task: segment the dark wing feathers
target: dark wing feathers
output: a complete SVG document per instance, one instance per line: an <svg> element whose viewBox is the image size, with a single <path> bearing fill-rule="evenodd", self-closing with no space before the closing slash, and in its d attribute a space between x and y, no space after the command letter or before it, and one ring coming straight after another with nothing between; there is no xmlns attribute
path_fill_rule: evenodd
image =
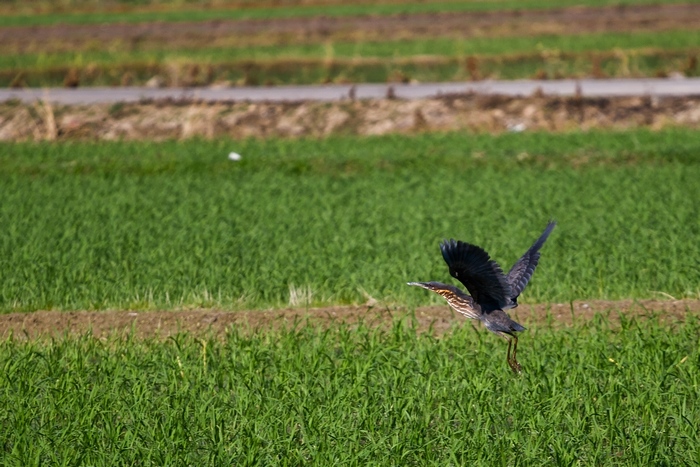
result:
<svg viewBox="0 0 700 467"><path fill-rule="evenodd" d="M556 225L556 222L551 221L541 235L527 251L513 266L508 273L507 280L511 290L511 298L517 307L517 298L525 288L532 276L538 263L540 256L539 251Z"/></svg>
<svg viewBox="0 0 700 467"><path fill-rule="evenodd" d="M475 245L451 239L440 244L443 257L448 265L450 274L464 285L474 299L482 308L484 312L505 306L510 302L509 298L511 294L508 282L500 266L495 261L491 260L487 252Z"/></svg>

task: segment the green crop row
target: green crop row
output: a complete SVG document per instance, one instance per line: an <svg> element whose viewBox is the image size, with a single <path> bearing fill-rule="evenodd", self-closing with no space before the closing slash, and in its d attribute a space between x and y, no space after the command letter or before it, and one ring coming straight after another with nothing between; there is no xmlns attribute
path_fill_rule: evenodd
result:
<svg viewBox="0 0 700 467"><path fill-rule="evenodd" d="M618 50L619 54L635 55L650 50L694 50L700 42L700 30L674 30L662 34L643 32L564 35L547 35L527 37L473 38L424 38L412 40L345 42L257 46L185 49L175 50L170 49L118 51L101 50L44 54L21 54L0 56L0 69L40 69L61 66L81 67L110 65L115 66L130 62L154 65L160 63L196 62L202 64L214 64L240 60L255 60L260 61L314 59L332 61L336 59L389 59L439 57L462 58L473 55L481 57L541 54L556 59L558 54L567 54Z"/></svg>
<svg viewBox="0 0 700 467"><path fill-rule="evenodd" d="M571 0L502 0L498 1L480 0L481 1L381 2L361 3L343 2L325 5L304 5L292 4L284 6L242 8L234 3L227 8L213 8L182 4L173 7L151 10L135 8L126 11L122 8L100 10L99 5L95 11L65 12L65 7L74 8L82 6L93 7L96 5L82 5L80 1L61 2L64 11L57 10L56 4L48 3L47 7L56 11L49 13L38 13L26 2L20 2L13 8L6 7L5 14L0 15L0 27L17 26L38 26L60 24L102 24L123 22L186 21L263 19L323 16L390 15L445 12L539 9L558 8L584 5L589 7L610 6L670 4L678 3L678 0L587 0L583 1ZM699 0L689 0L683 3L695 3Z"/></svg>
<svg viewBox="0 0 700 467"><path fill-rule="evenodd" d="M0 343L0 399L0 463L5 466L52 465L460 465L696 465L700 459L700 355L697 345L700 323L690 317L685 324L663 325L653 320L623 319L619 331L611 330L605 316L563 331L535 326L521 336L518 355L524 372L515 378L505 363L505 343L492 335L463 326L441 338L419 335L400 323L388 331L337 326L325 331L301 325L294 330L248 335L233 329L224 340L178 335L164 342L114 338L106 341L87 336L40 342L7 339Z"/></svg>
<svg viewBox="0 0 700 467"><path fill-rule="evenodd" d="M410 280L445 280L449 278L438 248L439 240L453 237L481 245L507 268L531 243L551 217L560 223L544 249L541 264L522 301L547 302L597 298L698 297L700 279L700 205L700 136L693 130L668 130L660 132L477 135L443 134L312 140L137 142L41 144L2 144L0 150L0 310L216 307L240 309L364 302L368 295L387 302L408 305L438 303L439 297L405 286ZM229 150L243 155L240 163L227 160Z"/></svg>
<svg viewBox="0 0 700 467"><path fill-rule="evenodd" d="M679 30L657 34L642 32L508 38L482 38L458 39L440 38L377 42L345 42L337 43L163 50L157 49L123 51L89 50L48 54L10 54L0 57L0 85L61 86L71 73L78 84L93 85L142 84L158 74L169 83L210 84L215 81L228 81L252 84L304 84L331 81L384 82L398 78L441 81L485 78L529 78L543 73L550 77L591 76L653 76L675 71L691 76L700 73L697 62L698 49L692 44L700 44L700 32Z"/></svg>
<svg viewBox="0 0 700 467"><path fill-rule="evenodd" d="M590 77L605 78L663 77L675 73L691 77L700 74L696 49L667 51L659 50L626 51L576 54L538 53L527 55L450 58L442 57L390 60L379 59L347 60L299 59L255 61L248 60L205 64L194 61L171 61L148 63L123 63L113 66L107 63L103 65L70 65L42 68L0 70L0 86L18 87L87 86L139 86L157 76L165 86L205 86L226 83L237 85L281 85L333 83L364 83L455 81L489 79L553 79Z"/></svg>

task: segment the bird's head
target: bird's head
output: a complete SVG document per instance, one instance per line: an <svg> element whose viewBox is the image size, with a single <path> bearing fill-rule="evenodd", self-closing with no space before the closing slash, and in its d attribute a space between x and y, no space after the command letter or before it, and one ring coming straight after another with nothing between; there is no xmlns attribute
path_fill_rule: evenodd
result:
<svg viewBox="0 0 700 467"><path fill-rule="evenodd" d="M439 282L430 281L432 282L408 282L407 285L420 287L434 292L445 289L449 286Z"/></svg>
<svg viewBox="0 0 700 467"><path fill-rule="evenodd" d="M407 285L420 287L433 292L437 293L442 296L446 298L455 297L453 296L461 297L465 295L460 289L452 285L446 284L439 282L432 281L428 282L408 282Z"/></svg>
<svg viewBox="0 0 700 467"><path fill-rule="evenodd" d="M408 285L420 287L438 294L445 298L450 306L458 312L471 319L479 319L480 314L476 307L479 307L473 303L473 299L455 286L438 282L409 282Z"/></svg>

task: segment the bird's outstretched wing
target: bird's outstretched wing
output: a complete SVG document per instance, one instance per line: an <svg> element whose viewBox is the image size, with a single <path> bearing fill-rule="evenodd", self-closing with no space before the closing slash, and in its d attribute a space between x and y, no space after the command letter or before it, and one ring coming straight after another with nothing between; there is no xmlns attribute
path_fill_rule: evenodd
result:
<svg viewBox="0 0 700 467"><path fill-rule="evenodd" d="M511 298L515 306L517 306L517 298L527 285L533 274L540 258L540 253L539 251L556 225L556 222L550 221L541 235L527 251L513 266L508 273L507 279L511 292Z"/></svg>
<svg viewBox="0 0 700 467"><path fill-rule="evenodd" d="M498 263L490 259L488 253L478 246L451 239L449 241L445 241L440 245L443 257L448 265L450 274L464 285L474 299L481 307L484 312L501 308L509 302L510 288L503 272Z"/></svg>

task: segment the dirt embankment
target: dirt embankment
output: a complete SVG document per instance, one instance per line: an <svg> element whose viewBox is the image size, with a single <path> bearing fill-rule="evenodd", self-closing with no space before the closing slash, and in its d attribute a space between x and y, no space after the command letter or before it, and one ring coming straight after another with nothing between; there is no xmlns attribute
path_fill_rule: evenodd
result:
<svg viewBox="0 0 700 467"><path fill-rule="evenodd" d="M670 126L700 128L700 96L677 98L636 97L632 98L569 98L534 96L525 98L475 95L457 95L438 98L407 101L392 99L335 102L255 103L158 102L131 104L111 104L84 106L54 106L43 104L26 105L15 102L0 103L0 141L91 139L96 140L155 140L197 137L321 137L338 134L353 135L403 134L436 131L502 132L507 131L562 131L600 129L662 128Z"/></svg>

